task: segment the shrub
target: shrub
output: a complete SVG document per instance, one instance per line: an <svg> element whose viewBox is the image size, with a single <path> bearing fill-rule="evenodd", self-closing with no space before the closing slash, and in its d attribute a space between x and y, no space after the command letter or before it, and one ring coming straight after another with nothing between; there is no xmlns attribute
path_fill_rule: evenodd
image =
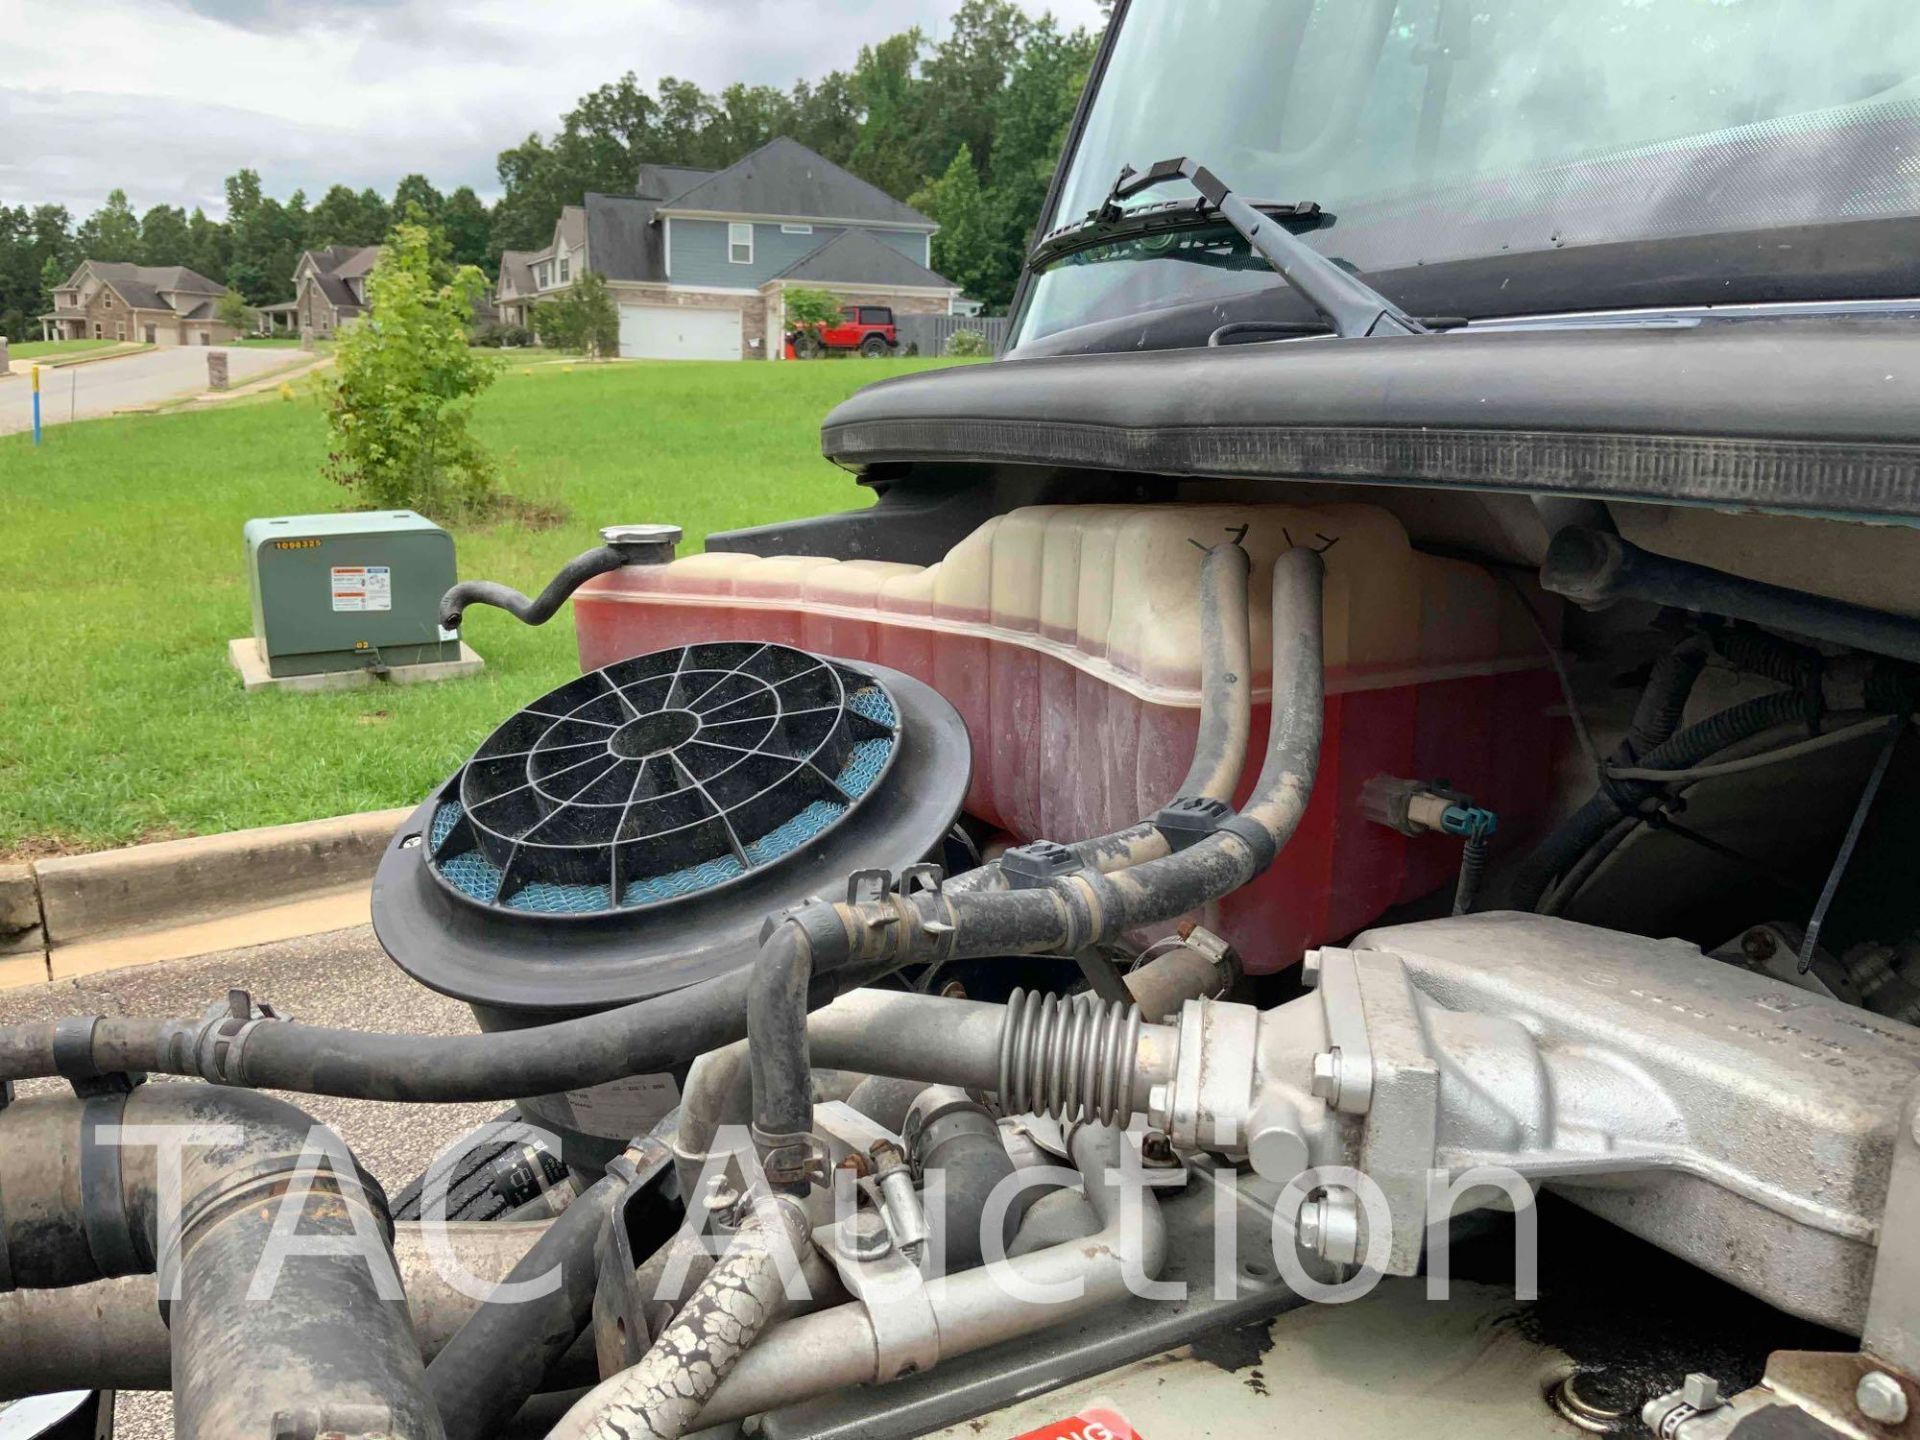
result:
<svg viewBox="0 0 1920 1440"><path fill-rule="evenodd" d="M527 327L515 324L496 322L477 328L473 334L472 344L489 348L523 348L535 344L535 335Z"/></svg>
<svg viewBox="0 0 1920 1440"><path fill-rule="evenodd" d="M411 508L446 519L484 512L494 504L495 466L466 429L474 398L495 380L497 364L469 347L467 332L474 299L488 287L483 273L463 265L443 283L437 277L432 236L421 224L396 225L367 284L370 313L365 320L341 331L336 350L336 374L327 385L330 437L327 473L362 502L376 508Z"/></svg>
<svg viewBox="0 0 1920 1440"><path fill-rule="evenodd" d="M536 306L532 313L533 328L542 343L565 352L606 357L617 355L619 342L619 313L603 277L596 272L582 271L559 297Z"/></svg>
<svg viewBox="0 0 1920 1440"><path fill-rule="evenodd" d="M984 334L970 329L958 329L948 338L944 350L945 356L953 358L979 358L991 355L991 348Z"/></svg>

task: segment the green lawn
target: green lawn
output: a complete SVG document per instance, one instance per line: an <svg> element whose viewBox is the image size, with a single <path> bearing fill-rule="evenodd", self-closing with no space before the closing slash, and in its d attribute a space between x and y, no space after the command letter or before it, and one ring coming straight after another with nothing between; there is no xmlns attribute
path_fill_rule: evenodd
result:
<svg viewBox="0 0 1920 1440"><path fill-rule="evenodd" d="M482 677L444 684L307 695L242 693L225 659L226 642L251 626L240 530L249 517L354 508L323 475L325 419L311 392L199 412L54 426L37 453L25 435L0 437L0 523L9 559L7 643L0 647L0 854L29 854L290 821L413 802L452 771L499 720L578 670L569 611L533 630L490 608L471 611L464 634L489 663ZM457 531L460 573L537 590L563 560L595 543L604 522L666 520L685 526L689 554L709 531L860 506L866 493L818 454L818 421L832 404L873 380L943 361L881 361L846 365L664 363L512 367L482 402L475 428L505 463L508 490L527 501L567 507L569 519L537 533L510 523Z"/></svg>
<svg viewBox="0 0 1920 1440"><path fill-rule="evenodd" d="M101 339L27 342L9 345L10 357L13 361L31 361L107 348L124 342Z"/></svg>

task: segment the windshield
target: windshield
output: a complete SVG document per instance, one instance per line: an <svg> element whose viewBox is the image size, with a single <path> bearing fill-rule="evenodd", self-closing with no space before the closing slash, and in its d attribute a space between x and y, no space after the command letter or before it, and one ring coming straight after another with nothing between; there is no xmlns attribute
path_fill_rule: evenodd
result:
<svg viewBox="0 0 1920 1440"><path fill-rule="evenodd" d="M1104 199L1121 167L1188 155L1254 201L1316 201L1329 217L1302 238L1361 273L1623 242L1920 214L1920 4L1913 0L1131 0L1048 226L1076 221ZM1117 241L1055 262L1030 286L1017 328L1020 342L1096 320L1272 289L1281 282L1229 230ZM1178 181L1137 201L1191 196Z"/></svg>

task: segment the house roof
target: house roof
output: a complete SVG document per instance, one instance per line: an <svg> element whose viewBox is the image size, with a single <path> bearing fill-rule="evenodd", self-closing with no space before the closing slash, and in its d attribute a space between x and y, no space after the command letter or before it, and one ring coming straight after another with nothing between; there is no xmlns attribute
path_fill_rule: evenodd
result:
<svg viewBox="0 0 1920 1440"><path fill-rule="evenodd" d="M337 276L343 279L360 278L370 273L380 257L380 246L335 245L304 252L303 258L311 258L318 273L323 276Z"/></svg>
<svg viewBox="0 0 1920 1440"><path fill-rule="evenodd" d="M932 220L798 142L779 136L726 168L680 192L660 208L669 213L696 211L909 225L935 228Z"/></svg>
<svg viewBox="0 0 1920 1440"><path fill-rule="evenodd" d="M322 272L316 275L315 279L323 295L336 311L357 310L364 308L346 281L339 275Z"/></svg>
<svg viewBox="0 0 1920 1440"><path fill-rule="evenodd" d="M175 266L152 267L120 262L101 262L88 260L82 262L82 268L90 269L96 277L113 288L129 306L134 308L172 311L173 307L163 298L163 293L181 293L216 297L225 293L226 288L185 267Z"/></svg>
<svg viewBox="0 0 1920 1440"><path fill-rule="evenodd" d="M659 281L665 278L663 238L659 227L651 223L659 206L656 200L594 193L586 195L584 209L589 262L592 269L610 281Z"/></svg>
<svg viewBox="0 0 1920 1440"><path fill-rule="evenodd" d="M635 193L641 198L666 201L716 174L713 169L676 165L646 163L639 167Z"/></svg>
<svg viewBox="0 0 1920 1440"><path fill-rule="evenodd" d="M960 289L953 282L908 257L869 232L851 228L820 245L773 278L778 280L827 284L835 283L949 289Z"/></svg>
<svg viewBox="0 0 1920 1440"><path fill-rule="evenodd" d="M510 282L516 293L524 295L532 293L534 289L531 268L534 259L540 252L507 250L502 252L500 263L500 280L502 287Z"/></svg>
<svg viewBox="0 0 1920 1440"><path fill-rule="evenodd" d="M556 226L555 247L562 243L570 249L577 249L587 238L586 212L583 205L568 205L563 208Z"/></svg>

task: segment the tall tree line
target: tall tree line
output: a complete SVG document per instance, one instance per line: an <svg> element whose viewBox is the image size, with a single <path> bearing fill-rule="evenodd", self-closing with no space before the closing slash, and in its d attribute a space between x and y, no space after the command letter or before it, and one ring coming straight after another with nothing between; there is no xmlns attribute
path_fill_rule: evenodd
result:
<svg viewBox="0 0 1920 1440"><path fill-rule="evenodd" d="M335 185L315 204L300 190L284 201L265 194L259 173L245 168L225 180L226 216L219 220L164 203L137 214L124 191L115 188L101 208L76 225L63 205L0 206L0 336L37 338L36 316L51 308L53 289L66 280L82 259L186 267L238 291L252 305L270 304L292 298L292 274L302 251L336 245L364 245L382 242L394 222L416 206L445 237L450 257L458 263L487 264L492 254L490 208L466 185L445 196L422 175L405 176L390 201L374 190Z"/></svg>
<svg viewBox="0 0 1920 1440"><path fill-rule="evenodd" d="M304 249L377 243L414 206L444 237L450 259L494 271L502 249L542 249L562 208L588 192L631 193L643 162L723 168L775 136L788 135L928 214L942 226L933 243L933 267L991 306L1006 304L1094 50L1096 38L1084 30L1063 31L1050 14L1034 19L1009 0L966 0L937 44L915 27L861 49L852 67L786 88L735 83L715 93L670 76L649 91L631 73L582 97L550 136L533 135L497 157L503 197L491 208L466 185L444 195L420 174L401 179L392 197L335 184L316 202L299 190L283 201L265 193L259 173L246 168L225 180L225 218L162 204L139 213L117 188L99 210L79 222L61 205L0 207L0 335L37 335L31 318L51 308L51 292L84 258L188 267L262 305L290 299L293 267Z"/></svg>
<svg viewBox="0 0 1920 1440"><path fill-rule="evenodd" d="M689 82L668 76L650 92L630 73L582 98L551 136L534 135L500 155L497 169L504 193L493 214L494 249L538 249L547 243L561 208L590 191L630 193L641 162L720 168L776 136L788 135L926 213L942 225L933 242L934 268L996 307L1009 301L1021 260L1095 50L1096 38L1083 29L1064 32L1050 14L1035 19L1008 0L965 0L946 35L934 44L916 27L861 49L853 67L784 89L735 83L712 95Z"/></svg>

